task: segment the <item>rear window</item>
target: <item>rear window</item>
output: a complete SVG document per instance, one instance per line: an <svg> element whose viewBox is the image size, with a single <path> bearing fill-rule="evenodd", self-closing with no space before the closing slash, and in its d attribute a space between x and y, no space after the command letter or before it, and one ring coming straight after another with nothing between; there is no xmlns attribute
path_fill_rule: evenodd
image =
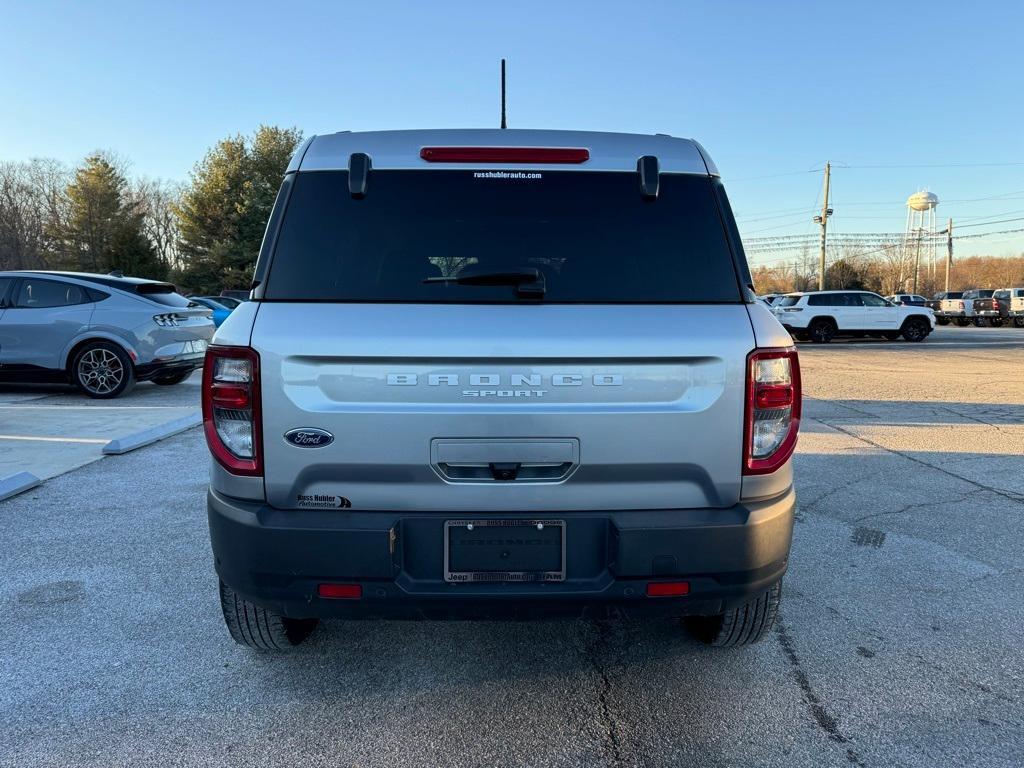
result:
<svg viewBox="0 0 1024 768"><path fill-rule="evenodd" d="M463 273L538 269L547 285L542 301L556 303L716 303L743 301L710 178L701 176L662 174L658 199L643 200L636 173L609 172L535 171L512 174L500 171L388 171L371 171L366 198L356 201L349 193L347 171L300 172L295 179L266 282L264 299L366 302L385 301L428 303L521 302L513 285L464 285L437 279L457 277Z"/></svg>
<svg viewBox="0 0 1024 768"><path fill-rule="evenodd" d="M835 294L818 294L809 296L808 301L808 306L858 306L860 301L851 294L847 294L837 293Z"/></svg>
<svg viewBox="0 0 1024 768"><path fill-rule="evenodd" d="M139 295L153 302L166 306L183 308L188 306L193 302L176 292L175 286L171 284L157 283L142 283L134 287L134 291Z"/></svg>

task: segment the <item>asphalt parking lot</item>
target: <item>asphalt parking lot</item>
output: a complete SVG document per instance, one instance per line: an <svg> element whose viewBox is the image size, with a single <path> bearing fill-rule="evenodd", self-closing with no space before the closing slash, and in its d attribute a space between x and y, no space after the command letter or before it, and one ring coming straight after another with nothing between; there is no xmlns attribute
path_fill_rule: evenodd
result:
<svg viewBox="0 0 1024 768"><path fill-rule="evenodd" d="M0 766L122 765L485 766L1021 766L1024 762L1024 552L1024 329L941 328L923 344L862 341L800 346L807 401L796 467L801 507L780 620L771 639L751 649L706 650L669 623L334 623L321 627L310 642L288 656L259 656L233 645L222 625L207 538L204 499L208 458L199 429L62 474L0 506L0 600L6 616L0 627ZM184 399L198 391L172 387Z"/></svg>

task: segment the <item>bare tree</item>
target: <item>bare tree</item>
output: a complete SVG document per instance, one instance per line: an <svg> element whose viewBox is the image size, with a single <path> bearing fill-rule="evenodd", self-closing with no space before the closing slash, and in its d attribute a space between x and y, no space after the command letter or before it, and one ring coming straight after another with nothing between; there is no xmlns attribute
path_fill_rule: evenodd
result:
<svg viewBox="0 0 1024 768"><path fill-rule="evenodd" d="M37 159L26 163L12 162L0 163L0 269L26 269L64 266L61 251L53 235L55 223L60 221L66 210L65 189L68 177L67 168L55 160Z"/></svg>
<svg viewBox="0 0 1024 768"><path fill-rule="evenodd" d="M183 187L182 183L156 179L140 178L134 184L130 193L144 212L143 231L152 244L157 256L167 267L169 271L181 271L185 265L179 246L180 238L176 208L180 200Z"/></svg>
<svg viewBox="0 0 1024 768"><path fill-rule="evenodd" d="M901 242L879 243L881 244L866 255L872 257L876 271L879 291L886 295L897 293L906 289L913 276L915 252L913 247L909 247Z"/></svg>
<svg viewBox="0 0 1024 768"><path fill-rule="evenodd" d="M799 257L794 261L793 272L793 290L800 291L815 290L818 284L817 275L818 264L816 255L812 254L809 248L805 246L801 249Z"/></svg>

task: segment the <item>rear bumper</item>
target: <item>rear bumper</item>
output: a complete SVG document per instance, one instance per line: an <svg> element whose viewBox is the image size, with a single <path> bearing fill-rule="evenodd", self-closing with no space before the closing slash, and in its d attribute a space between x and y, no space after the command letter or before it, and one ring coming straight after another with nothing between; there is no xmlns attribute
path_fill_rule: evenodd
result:
<svg viewBox="0 0 1024 768"><path fill-rule="evenodd" d="M220 579L245 598L289 617L412 618L480 617L631 614L715 614L746 601L781 579L788 563L796 499L791 489L772 500L744 503L725 509L542 513L545 518L565 519L566 580L558 583L447 583L443 577L443 534L445 520L467 518L464 513L285 511L208 492L208 515L216 569ZM361 585L361 599L325 599L317 596L317 585L326 582ZM649 581L688 581L690 593L682 597L646 597ZM479 514L474 519L536 518L539 514Z"/></svg>
<svg viewBox="0 0 1024 768"><path fill-rule="evenodd" d="M158 377L183 372L195 370L203 366L203 357L186 358L138 365L135 369L136 379L140 381L148 381Z"/></svg>

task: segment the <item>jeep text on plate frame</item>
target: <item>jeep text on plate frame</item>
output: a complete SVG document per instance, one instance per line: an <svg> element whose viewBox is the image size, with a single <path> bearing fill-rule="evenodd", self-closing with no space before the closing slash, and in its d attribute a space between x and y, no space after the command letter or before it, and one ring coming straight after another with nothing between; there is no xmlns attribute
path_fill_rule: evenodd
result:
<svg viewBox="0 0 1024 768"><path fill-rule="evenodd" d="M564 581L566 574L566 541L564 520L544 519L528 520L514 519L478 520L463 519L444 521L444 580L449 583L490 582L551 582ZM494 527L536 529L539 524L547 528L558 528L560 532L560 570L528 571L452 571L450 565L450 531L454 528L466 528L470 526L483 528Z"/></svg>

